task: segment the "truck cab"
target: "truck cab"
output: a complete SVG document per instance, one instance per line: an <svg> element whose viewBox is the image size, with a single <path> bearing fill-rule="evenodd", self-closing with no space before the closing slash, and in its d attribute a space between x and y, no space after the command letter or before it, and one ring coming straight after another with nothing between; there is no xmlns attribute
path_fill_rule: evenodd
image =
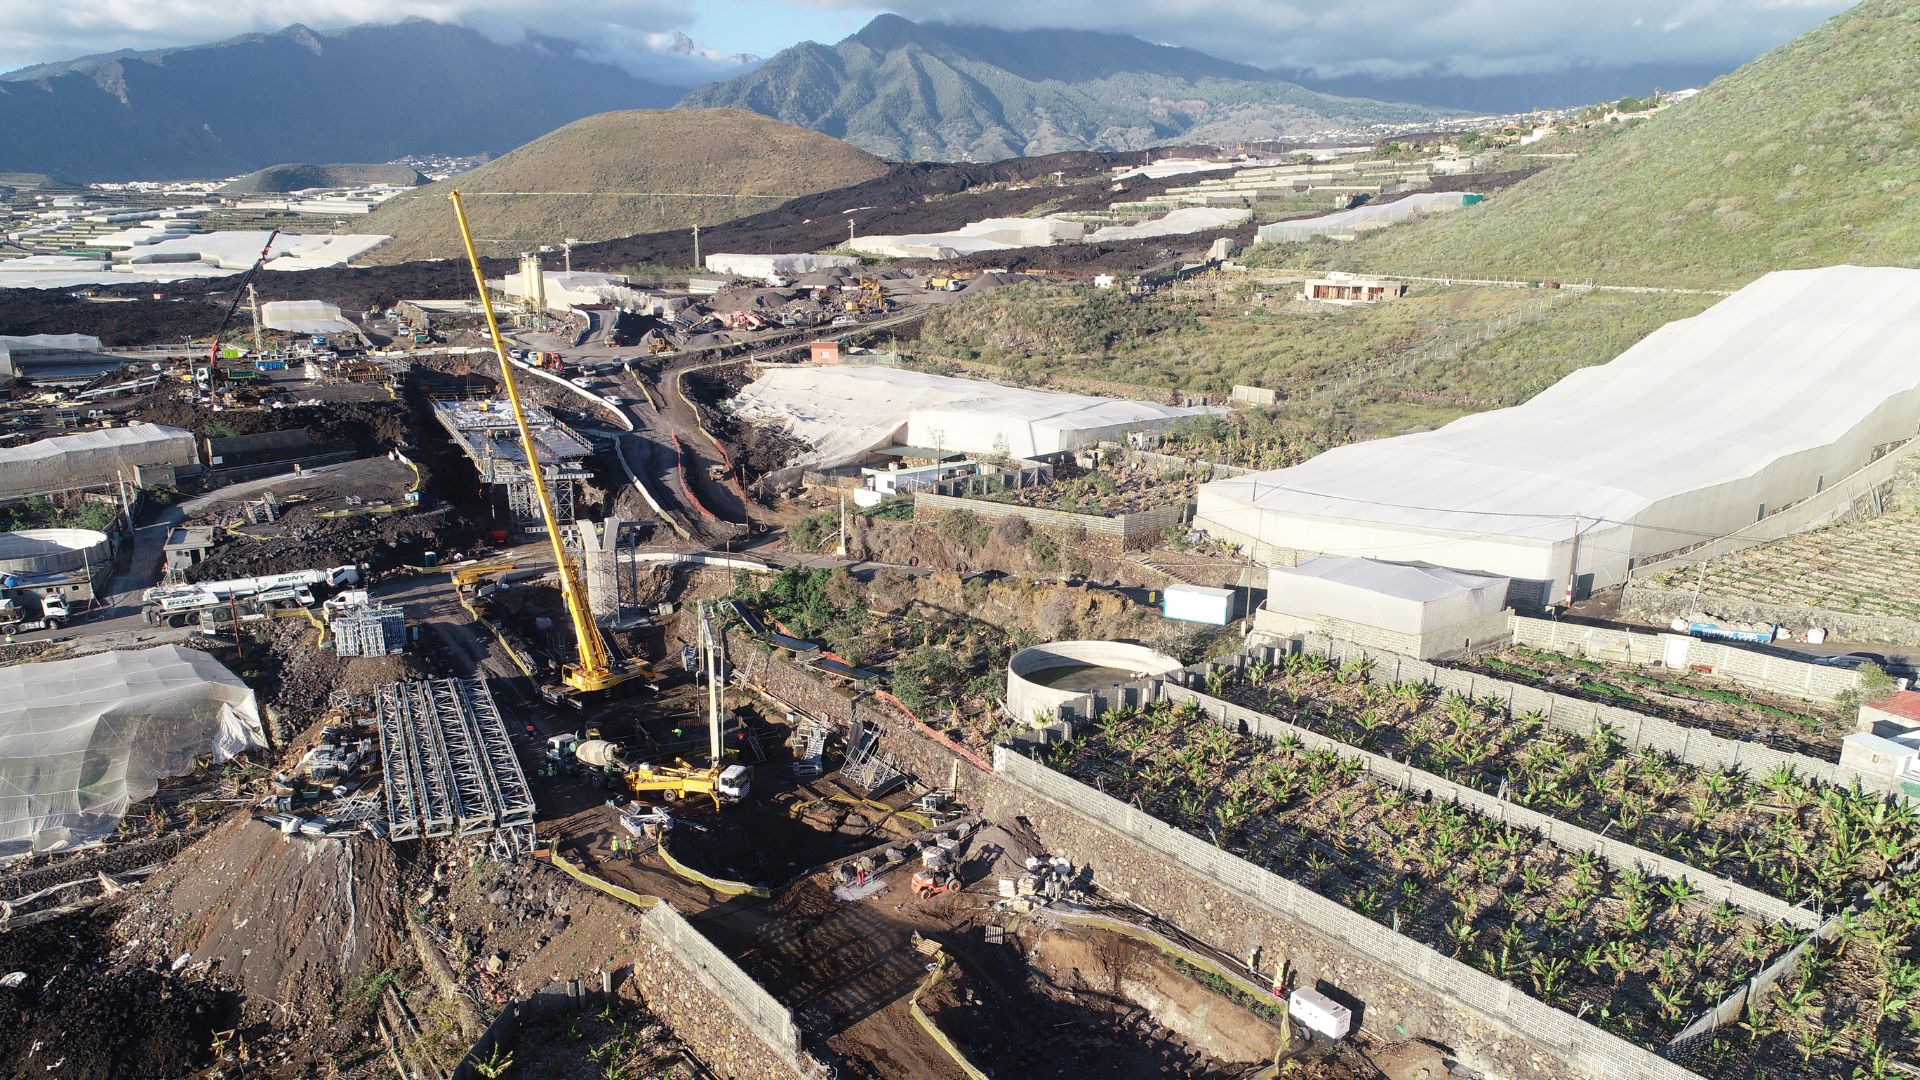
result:
<svg viewBox="0 0 1920 1080"><path fill-rule="evenodd" d="M751 789L752 771L747 765L733 764L721 771L714 789L722 799L729 802L737 802L743 800Z"/></svg>

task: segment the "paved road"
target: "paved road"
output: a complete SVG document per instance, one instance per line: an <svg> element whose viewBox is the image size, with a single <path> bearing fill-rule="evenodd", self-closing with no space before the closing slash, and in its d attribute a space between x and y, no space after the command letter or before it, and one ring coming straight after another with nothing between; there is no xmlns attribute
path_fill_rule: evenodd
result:
<svg viewBox="0 0 1920 1080"><path fill-rule="evenodd" d="M138 609L143 592L160 580L165 543L172 529L179 526L188 516L197 515L217 504L249 497L284 484L326 475L353 463L344 463L225 486L211 492L186 499L161 509L155 520L134 530L133 544L125 571L115 575L108 587L105 605L98 614L108 617L125 614L127 608Z"/></svg>

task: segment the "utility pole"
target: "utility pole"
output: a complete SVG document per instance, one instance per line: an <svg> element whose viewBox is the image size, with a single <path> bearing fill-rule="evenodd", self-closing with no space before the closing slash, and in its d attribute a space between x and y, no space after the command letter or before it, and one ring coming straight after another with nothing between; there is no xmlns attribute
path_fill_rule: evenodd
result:
<svg viewBox="0 0 1920 1080"><path fill-rule="evenodd" d="M564 262L565 271L570 274L572 272L571 263L571 252L572 248L578 241L574 238L566 238L563 240Z"/></svg>
<svg viewBox="0 0 1920 1080"><path fill-rule="evenodd" d="M256 358L264 354L263 334L257 294L254 286L250 281L247 287L253 327L254 351Z"/></svg>
<svg viewBox="0 0 1920 1080"><path fill-rule="evenodd" d="M843 488L840 499L840 514L838 555L842 558L847 557L849 552L847 531L848 527L848 519L846 507L846 494Z"/></svg>
<svg viewBox="0 0 1920 1080"><path fill-rule="evenodd" d="M853 219L849 218L848 220L849 232L849 244L851 244L855 238L855 223Z"/></svg>
<svg viewBox="0 0 1920 1080"><path fill-rule="evenodd" d="M700 243L700 226L696 223L693 227L694 268L697 272L703 268Z"/></svg>

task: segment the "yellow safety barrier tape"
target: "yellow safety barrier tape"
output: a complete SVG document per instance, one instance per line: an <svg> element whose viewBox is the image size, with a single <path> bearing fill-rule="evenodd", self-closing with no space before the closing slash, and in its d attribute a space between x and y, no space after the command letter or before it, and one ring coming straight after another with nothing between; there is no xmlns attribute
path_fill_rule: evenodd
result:
<svg viewBox="0 0 1920 1080"><path fill-rule="evenodd" d="M650 909L661 902L661 898L636 892L614 884L587 872L568 861L555 850L550 852L549 859L555 867L581 883L643 911Z"/></svg>
<svg viewBox="0 0 1920 1080"><path fill-rule="evenodd" d="M922 993L929 989L944 973L948 964L948 956L943 952L928 975L916 988L910 997L910 1013L919 1024L948 1055L970 1080L990 1080L987 1074L972 1064L947 1035L943 1033L919 1005L919 999Z"/></svg>
<svg viewBox="0 0 1920 1080"><path fill-rule="evenodd" d="M673 858L662 838L658 845L657 850L668 867L678 875L721 894L730 896L747 895L763 898L770 898L770 891L763 886L717 878L686 866Z"/></svg>

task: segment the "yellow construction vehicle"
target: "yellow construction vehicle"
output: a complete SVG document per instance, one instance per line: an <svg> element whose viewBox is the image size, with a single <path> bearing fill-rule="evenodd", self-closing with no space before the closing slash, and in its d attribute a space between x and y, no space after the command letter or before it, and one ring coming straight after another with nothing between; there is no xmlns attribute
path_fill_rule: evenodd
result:
<svg viewBox="0 0 1920 1080"><path fill-rule="evenodd" d="M494 575L506 573L516 569L516 564L500 562L475 564L456 568L451 575L451 580L456 589L464 593L485 579Z"/></svg>
<svg viewBox="0 0 1920 1080"><path fill-rule="evenodd" d="M634 678L653 679L656 674L644 664L621 661L612 656L588 606L580 576L568 554L547 487L537 448L528 424L515 379L515 365L509 360L458 190L450 192L459 231L470 266L500 370L501 383L514 416L533 487L561 578L561 590L574 628L579 662L561 665L561 681L569 691L584 693L607 691Z"/></svg>
<svg viewBox="0 0 1920 1080"><path fill-rule="evenodd" d="M708 607L703 603L700 609L701 649L708 699L710 765L702 769L677 758L671 766L626 762L614 744L597 738L596 730L588 728L586 741L574 741L571 735L549 740L553 757L561 757L568 751L581 764L621 781L633 795L661 794L669 802L688 796L705 795L717 806L743 799L751 788L752 772L746 765L725 765L722 744L726 667L724 641L713 624Z"/></svg>

